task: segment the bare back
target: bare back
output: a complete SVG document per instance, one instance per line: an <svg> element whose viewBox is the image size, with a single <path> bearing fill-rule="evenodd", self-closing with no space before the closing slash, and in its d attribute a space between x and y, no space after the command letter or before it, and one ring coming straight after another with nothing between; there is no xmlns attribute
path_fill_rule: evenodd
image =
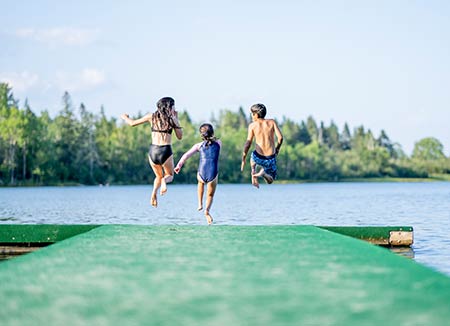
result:
<svg viewBox="0 0 450 326"><path fill-rule="evenodd" d="M255 138L256 147L255 145L256 152L264 156L269 156L275 154L275 135L279 138L281 137L281 133L278 127L273 119L258 119L249 124L248 137L247 141L252 141L253 138Z"/></svg>
<svg viewBox="0 0 450 326"><path fill-rule="evenodd" d="M154 124L153 124L151 120L148 121L152 128L152 144L157 145L171 145L172 143L172 134L170 133L165 132L153 131L153 129L157 130L161 130L162 129L160 125Z"/></svg>
<svg viewBox="0 0 450 326"><path fill-rule="evenodd" d="M172 141L172 137L171 132L161 132L162 126L158 125L153 125L152 120L153 114L149 113L143 117L134 120L129 118L128 114L122 114L121 117L127 124L134 127L141 124L148 123L152 126L152 144L157 145L171 145ZM172 119L175 125L175 126L179 126L178 115L176 111L172 109ZM177 138L181 140L183 135L181 128L174 128L175 134Z"/></svg>

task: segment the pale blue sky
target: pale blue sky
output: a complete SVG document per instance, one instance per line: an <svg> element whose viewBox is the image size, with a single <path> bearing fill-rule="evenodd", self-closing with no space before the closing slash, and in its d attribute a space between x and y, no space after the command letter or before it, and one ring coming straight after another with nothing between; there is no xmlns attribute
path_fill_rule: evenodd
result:
<svg viewBox="0 0 450 326"><path fill-rule="evenodd" d="M414 143L424 137L437 137L444 145L446 155L450 154L450 1L408 1L404 0L342 1L97 1L78 1L68 4L62 1L0 1L0 81L8 81L12 85L15 96L23 101L27 97L35 113L47 109L53 116L60 110L63 91L68 90L77 108L82 101L91 112L98 112L103 103L107 116L118 116L123 112L131 113L153 111L157 100L165 95L174 97L179 110L187 109L195 122L206 121L221 109L236 110L241 105L247 110L252 103L261 102L268 106L269 116L281 119L285 116L299 122L310 115L328 125L332 119L341 129L345 121L352 128L362 125L372 130L377 137L383 128L392 140L400 143L407 154L411 153Z"/></svg>

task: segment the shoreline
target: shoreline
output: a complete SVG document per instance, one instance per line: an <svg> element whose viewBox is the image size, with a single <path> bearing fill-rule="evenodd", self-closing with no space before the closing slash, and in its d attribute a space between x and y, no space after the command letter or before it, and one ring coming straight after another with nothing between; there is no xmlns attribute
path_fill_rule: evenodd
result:
<svg viewBox="0 0 450 326"><path fill-rule="evenodd" d="M450 173L445 175L436 175L426 178L407 178L385 177L361 178L344 178L336 180L276 180L274 184L291 184L314 183L354 183L358 182L365 183L373 183L377 182L379 183L390 182L401 183L424 182L450 182ZM91 187L126 186L137 185L147 185L150 183L122 183L100 184L93 184L93 185L70 182L69 183L41 184L28 184L6 185L0 185L0 188L21 188L44 187L82 187L84 186ZM197 184L195 183L182 183L174 182L173 185L184 185ZM245 184L248 182L237 183L219 182L219 184Z"/></svg>

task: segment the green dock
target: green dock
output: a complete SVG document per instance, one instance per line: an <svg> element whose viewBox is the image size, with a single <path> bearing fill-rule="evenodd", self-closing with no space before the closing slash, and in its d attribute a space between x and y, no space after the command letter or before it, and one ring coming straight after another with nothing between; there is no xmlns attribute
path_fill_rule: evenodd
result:
<svg viewBox="0 0 450 326"><path fill-rule="evenodd" d="M33 247L33 252L0 262L0 325L249 325L450 325L450 278L407 258L397 255L382 247L362 241L348 228L339 231L330 227L298 226L161 226L126 225L80 226L0 225L0 245L5 246ZM364 235L359 238L391 238L393 243L405 241L411 228L402 227L380 231L382 235Z"/></svg>

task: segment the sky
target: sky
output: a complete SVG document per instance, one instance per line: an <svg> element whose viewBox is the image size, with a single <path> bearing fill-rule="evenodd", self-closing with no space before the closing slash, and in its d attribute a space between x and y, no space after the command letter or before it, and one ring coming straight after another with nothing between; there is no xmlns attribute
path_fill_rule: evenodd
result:
<svg viewBox="0 0 450 326"><path fill-rule="evenodd" d="M102 105L108 117L116 117L125 112L133 115L154 111L157 100L165 96L174 97L178 111L186 110L196 123L207 121L224 109L236 111L241 105L247 112L253 103L265 103L269 117L281 120L285 117L299 122L312 115L319 124L322 120L328 126L332 120L342 130L345 122L352 129L362 125L377 137L383 128L393 142L399 143L407 154L411 154L415 143L424 137L434 137L441 141L446 155L450 155L450 1L388 0L323 1L319 0L177 1L46 1L0 0L0 82L8 82L22 105L26 98L36 114L46 110L54 117L62 108L62 94L68 91L76 108L83 102L90 112L99 113Z"/></svg>

